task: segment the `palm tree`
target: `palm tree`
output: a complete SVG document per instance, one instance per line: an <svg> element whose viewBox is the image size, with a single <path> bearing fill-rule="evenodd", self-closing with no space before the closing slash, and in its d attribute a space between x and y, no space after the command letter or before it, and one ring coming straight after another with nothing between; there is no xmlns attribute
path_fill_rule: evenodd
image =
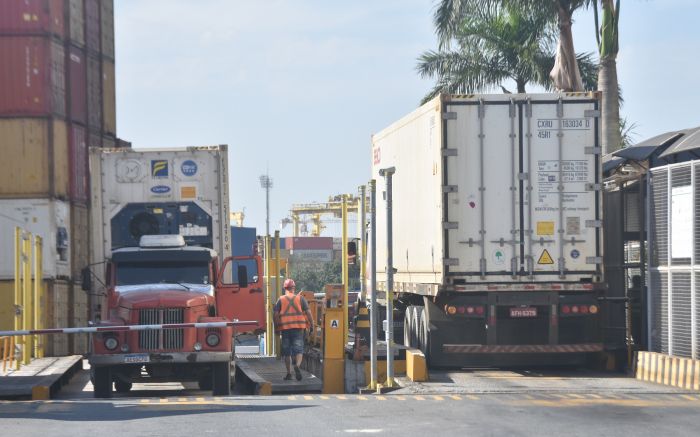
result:
<svg viewBox="0 0 700 437"><path fill-rule="evenodd" d="M509 7L514 10L518 8L524 10L539 11L556 20L559 28L559 36L556 61L550 74L556 89L564 91L583 91L583 85L574 49L571 27L573 14L576 10L591 6L597 0L440 0L434 16L441 47L448 47L464 19L475 12L498 6Z"/></svg>
<svg viewBox="0 0 700 437"><path fill-rule="evenodd" d="M555 64L554 42L556 38L556 27L548 15L539 10L504 7L494 5L463 17L461 23L452 30L449 42L442 40L438 51L428 51L419 56L418 72L423 77L435 77L438 83L424 99L424 103L441 92L458 94L463 93L482 92L500 86L504 89L502 83L509 79L515 81L518 93L524 93L526 84L535 83L547 89L553 88L548 73ZM596 65L588 54L582 54L577 57L583 68L586 86L590 89L595 87Z"/></svg>
<svg viewBox="0 0 700 437"><path fill-rule="evenodd" d="M602 14L602 26L598 27L598 15L597 4L594 8L596 28L601 30L596 33L600 56L598 78L598 89L602 95L602 119L601 123L603 154L611 153L623 146L623 135L619 111L620 107L619 88L617 75L616 60L619 49L618 39L619 33L619 26L620 0L613 2L613 0L601 0Z"/></svg>

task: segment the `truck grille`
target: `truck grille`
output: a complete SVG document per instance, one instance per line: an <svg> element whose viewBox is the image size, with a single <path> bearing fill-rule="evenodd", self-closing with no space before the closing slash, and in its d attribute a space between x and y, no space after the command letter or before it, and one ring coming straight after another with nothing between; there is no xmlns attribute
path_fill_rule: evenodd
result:
<svg viewBox="0 0 700 437"><path fill-rule="evenodd" d="M165 330L139 331L139 348L142 350L177 350L182 348L184 343L184 329L169 329ZM184 308L165 308L163 309L143 309L139 310L139 325L151 325L180 323L184 322Z"/></svg>

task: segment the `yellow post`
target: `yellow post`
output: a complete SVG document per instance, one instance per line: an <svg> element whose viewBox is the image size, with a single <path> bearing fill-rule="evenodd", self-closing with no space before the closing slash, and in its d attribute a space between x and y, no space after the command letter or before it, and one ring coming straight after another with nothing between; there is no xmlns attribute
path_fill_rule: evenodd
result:
<svg viewBox="0 0 700 437"><path fill-rule="evenodd" d="M32 322L33 310L31 276L31 252L32 250L31 233L26 233L23 237L23 251L22 255L23 267L23 299L24 303L23 314L23 329L28 330L32 329L33 321ZM30 363L33 350L33 340L32 336L24 336L23 355L23 363L26 365Z"/></svg>
<svg viewBox="0 0 700 437"><path fill-rule="evenodd" d="M344 381L345 381L344 366L345 362L344 355L344 344L343 333L341 329L344 309L340 308L325 308L323 335L323 387L322 392L325 394L339 394L345 392Z"/></svg>
<svg viewBox="0 0 700 437"><path fill-rule="evenodd" d="M266 355L271 356L273 352L272 345L272 339L274 334L272 314L271 291L270 283L271 275L270 243L270 239L269 235L265 235L265 267L266 279L265 283L266 305L266 322L265 347Z"/></svg>
<svg viewBox="0 0 700 437"><path fill-rule="evenodd" d="M282 285L280 281L283 279L280 270L281 270L280 249L280 232L275 230L275 273L276 271L275 304L282 293ZM275 355L280 358L281 355L281 337L276 335L275 338Z"/></svg>
<svg viewBox="0 0 700 437"><path fill-rule="evenodd" d="M342 195L342 208L341 212L342 218L342 257L341 261L342 269L343 298L344 314L343 337L344 344L347 344L348 340L348 330L349 326L348 315L348 293L349 289L348 278L348 250L347 246L348 242L348 220L347 195Z"/></svg>
<svg viewBox="0 0 700 437"><path fill-rule="evenodd" d="M15 260L14 283L14 303L15 307L14 330L22 330L22 315L21 308L23 304L22 300L23 300L21 284L22 262L22 229L19 227L15 227Z"/></svg>
<svg viewBox="0 0 700 437"><path fill-rule="evenodd" d="M42 317L43 287L43 277L42 262L43 264L42 251L43 245L41 236L35 236L34 241L35 245L34 250L34 329L43 329ZM45 337L37 335L35 338L36 348L35 357L40 358L44 358L44 343Z"/></svg>

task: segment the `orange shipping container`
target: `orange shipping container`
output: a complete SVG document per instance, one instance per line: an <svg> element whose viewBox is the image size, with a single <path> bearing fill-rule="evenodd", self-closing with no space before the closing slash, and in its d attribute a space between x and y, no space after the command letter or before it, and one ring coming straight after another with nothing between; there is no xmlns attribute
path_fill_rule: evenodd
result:
<svg viewBox="0 0 700 437"><path fill-rule="evenodd" d="M69 190L69 159L66 123L58 120L35 118L0 119L0 149L6 162L11 163L0 174L0 197L4 198L45 197L67 198Z"/></svg>

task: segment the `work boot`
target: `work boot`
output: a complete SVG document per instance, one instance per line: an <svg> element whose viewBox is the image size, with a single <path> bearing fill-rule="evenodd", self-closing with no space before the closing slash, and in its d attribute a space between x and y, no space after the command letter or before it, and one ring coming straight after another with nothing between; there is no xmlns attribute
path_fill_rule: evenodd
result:
<svg viewBox="0 0 700 437"><path fill-rule="evenodd" d="M296 376L297 381L301 381L302 379L302 374L298 366L295 365L294 367L294 371Z"/></svg>
<svg viewBox="0 0 700 437"><path fill-rule="evenodd" d="M292 380L292 375L291 373L287 373L287 374L283 379L287 381L290 380Z"/></svg>

